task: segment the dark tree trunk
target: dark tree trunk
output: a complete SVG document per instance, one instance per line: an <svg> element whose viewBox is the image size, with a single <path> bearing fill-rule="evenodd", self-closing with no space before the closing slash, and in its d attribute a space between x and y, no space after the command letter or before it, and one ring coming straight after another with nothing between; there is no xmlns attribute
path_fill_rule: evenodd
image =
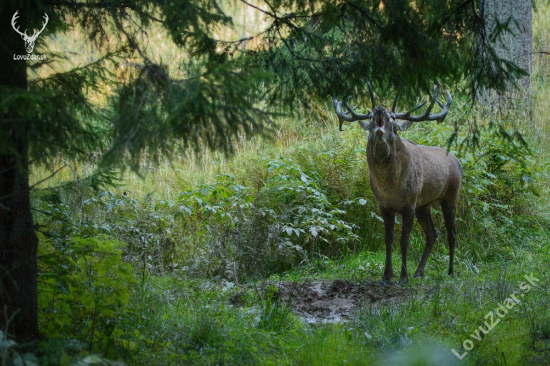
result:
<svg viewBox="0 0 550 366"><path fill-rule="evenodd" d="M486 24L489 32L496 26L497 22L504 23L510 20L509 27L510 31L505 34L501 43L494 44L495 50L499 56L508 60L512 61L525 70L530 74L532 65L532 0L484 0L484 13L486 17ZM522 77L521 82L521 88L530 89L530 76Z"/></svg>
<svg viewBox="0 0 550 366"><path fill-rule="evenodd" d="M482 7L486 22L486 27L488 35L496 27L498 23L505 23L509 20L509 28L510 32L506 32L503 36L501 42L494 43L493 46L498 56L514 63L525 70L530 75L522 77L519 81L517 89L509 88L506 95L495 95L489 92L486 96L489 102L493 102L500 108L521 107L529 111L532 109L531 104L531 93L530 79L532 64L532 0L482 0Z"/></svg>
<svg viewBox="0 0 550 366"><path fill-rule="evenodd" d="M21 345L32 345L38 336L37 287L37 247L38 241L34 231L30 202L28 162L28 142L25 132L29 128L17 109L12 109L0 116L0 133L10 138L10 145L0 147L0 329L8 332L8 336L12 337ZM11 28L11 18L17 9L10 2L0 8L0 88L2 97L6 96L5 90L27 89L27 80L26 61L14 60L14 54L25 55L24 40ZM21 23L25 18L25 13L20 4Z"/></svg>

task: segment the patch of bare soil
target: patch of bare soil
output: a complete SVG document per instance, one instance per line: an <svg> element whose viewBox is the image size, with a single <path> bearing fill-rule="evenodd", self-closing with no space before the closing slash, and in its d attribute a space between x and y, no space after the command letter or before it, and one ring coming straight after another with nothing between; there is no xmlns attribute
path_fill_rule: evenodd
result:
<svg viewBox="0 0 550 366"><path fill-rule="evenodd" d="M271 285L279 289L280 298L292 308L294 313L302 317L305 322L312 323L335 323L345 321L354 315L358 306L376 306L396 302L410 294L409 288L394 284L385 285L376 281L369 281L357 283L342 280L326 281L321 280L302 283L290 282L281 282Z"/></svg>

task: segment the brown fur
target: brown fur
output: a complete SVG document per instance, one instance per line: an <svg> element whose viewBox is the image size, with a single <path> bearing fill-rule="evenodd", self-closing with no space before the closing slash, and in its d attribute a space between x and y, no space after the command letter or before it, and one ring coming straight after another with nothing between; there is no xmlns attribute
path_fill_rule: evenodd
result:
<svg viewBox="0 0 550 366"><path fill-rule="evenodd" d="M393 274L391 258L394 231L395 215L400 214L403 218L402 232L400 241L402 256L401 281L407 282L406 254L415 214L426 236L426 245L419 265L415 273L415 278L423 275L426 262L437 236L431 216L430 209L433 205L441 205L447 231L450 251L449 275L453 275L453 264L456 236L455 221L462 177L462 171L459 160L442 148L419 145L399 137L394 116L386 111L383 115L372 117L383 121L374 121L369 127L370 133L367 146L367 157L370 173L370 182L372 190L379 203L385 227L386 261L383 281L389 281Z"/></svg>

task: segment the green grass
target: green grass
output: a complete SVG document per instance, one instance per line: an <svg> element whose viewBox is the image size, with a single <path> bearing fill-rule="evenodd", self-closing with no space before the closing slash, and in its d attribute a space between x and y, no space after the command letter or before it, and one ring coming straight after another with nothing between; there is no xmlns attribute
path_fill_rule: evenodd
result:
<svg viewBox="0 0 550 366"><path fill-rule="evenodd" d="M541 231L534 230L525 249L519 249L518 259L480 265L475 270L459 261L456 278L448 278L437 268L438 254L429 261L425 279L411 279L412 294L391 305L374 308L362 308L355 319L343 324L306 325L284 309L273 310L273 300L254 295L254 290L240 307L231 305L230 297L236 290L218 283L208 283L175 277L152 277L136 291L128 312L137 315L129 322L121 323L122 339L129 337L128 343L118 340L107 356L113 358L122 357L130 364L251 364L284 365L360 365L393 364L443 365L459 364L450 350L454 349L462 353L461 344L485 321L484 316L515 291L519 291L519 281L532 272L540 281L540 285L534 288L481 341L474 341L474 347L461 364L486 364L503 365L536 364L536 358L548 351L550 317L542 310L547 308L548 275L543 270L549 266L550 255L547 243L537 242ZM310 278L350 278L355 281L376 280L380 275L379 271L358 270L358 262L382 265L381 257L363 255L326 263L323 268L299 267L278 280L291 280Z"/></svg>

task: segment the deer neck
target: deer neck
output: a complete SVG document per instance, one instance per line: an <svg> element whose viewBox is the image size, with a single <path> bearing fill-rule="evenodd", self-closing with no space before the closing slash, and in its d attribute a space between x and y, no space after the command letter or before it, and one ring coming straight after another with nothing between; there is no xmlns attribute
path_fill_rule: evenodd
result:
<svg viewBox="0 0 550 366"><path fill-rule="evenodd" d="M384 154L384 148L379 147L380 142L370 138L367 145L367 159L372 183L376 185L379 189L387 190L383 188L396 188L400 185L395 183L402 181L402 175L407 169L410 159L408 152L400 138L396 134L396 138L393 142L393 146L390 145L388 155Z"/></svg>

